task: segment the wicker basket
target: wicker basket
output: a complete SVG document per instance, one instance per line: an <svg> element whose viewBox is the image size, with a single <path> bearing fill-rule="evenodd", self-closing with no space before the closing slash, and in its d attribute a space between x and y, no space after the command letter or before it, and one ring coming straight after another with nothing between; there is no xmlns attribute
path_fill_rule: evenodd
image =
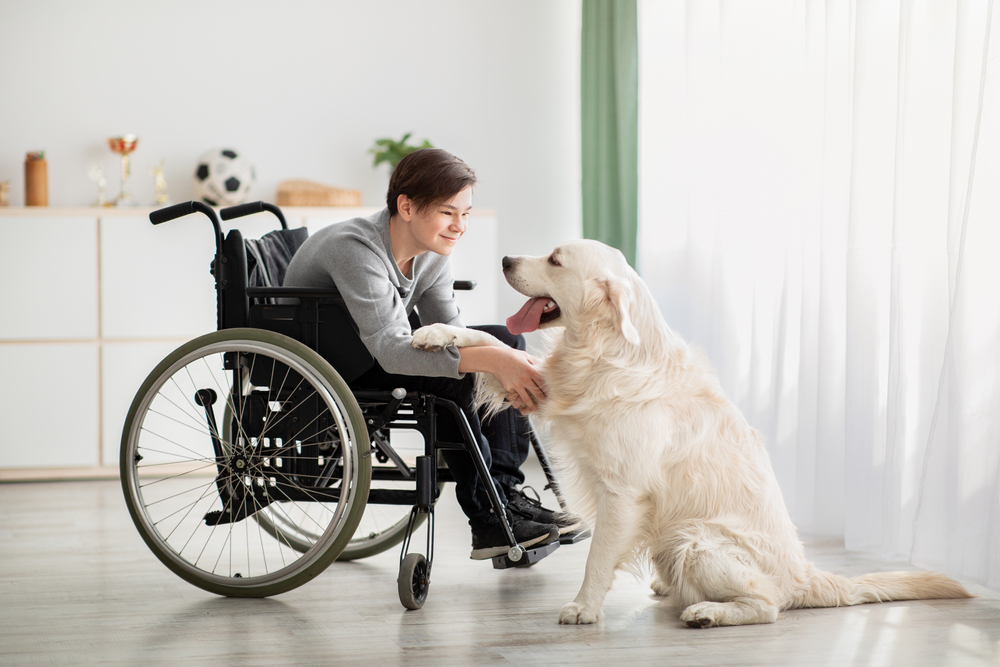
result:
<svg viewBox="0 0 1000 667"><path fill-rule="evenodd" d="M361 190L347 190L302 180L280 182L277 193L277 206L328 206L361 207Z"/></svg>

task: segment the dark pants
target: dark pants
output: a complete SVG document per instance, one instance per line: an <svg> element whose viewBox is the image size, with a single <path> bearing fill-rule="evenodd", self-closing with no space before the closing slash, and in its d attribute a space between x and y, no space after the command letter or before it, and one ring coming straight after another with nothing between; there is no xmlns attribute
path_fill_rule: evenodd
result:
<svg viewBox="0 0 1000 667"><path fill-rule="evenodd" d="M474 374L467 374L461 379L438 377L395 375L386 372L376 361L375 366L350 384L357 389L389 389L401 387L409 391L419 391L455 402L465 415L502 502L506 504L505 490L524 483L524 476L520 468L527 457L530 445L528 420L512 407L495 416L484 424L473 403ZM471 525L482 526L496 523L486 490L480 479L470 455L464 451L444 450L443 456L456 482L456 496ZM462 433L451 414L442 408L438 413L438 439L447 442L465 442ZM521 350L526 350L524 337L511 335L501 324L470 327L491 334L509 346Z"/></svg>

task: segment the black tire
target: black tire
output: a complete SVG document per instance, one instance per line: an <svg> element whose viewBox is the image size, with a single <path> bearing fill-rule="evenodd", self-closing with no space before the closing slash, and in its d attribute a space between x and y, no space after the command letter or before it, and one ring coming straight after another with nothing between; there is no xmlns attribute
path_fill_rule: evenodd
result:
<svg viewBox="0 0 1000 667"><path fill-rule="evenodd" d="M420 553L409 553L401 561L397 584L398 593L400 601L405 608L413 610L420 609L426 600L429 587L428 569L426 558Z"/></svg>
<svg viewBox="0 0 1000 667"><path fill-rule="evenodd" d="M314 578L339 556L351 538L364 512L370 483L371 467L367 432L361 411L345 382L315 351L284 335L257 329L232 329L207 334L179 347L156 367L141 386L131 406L123 430L120 463L122 487L130 514L145 543L167 567L191 584L220 595L243 597L264 597L292 590ZM251 519L262 509L288 520L288 530L306 530L316 537L304 552L293 548L283 536ZM240 411L248 415L239 429L240 438L224 438L217 421L213 439L206 412L226 421L235 413L232 396L242 396Z"/></svg>

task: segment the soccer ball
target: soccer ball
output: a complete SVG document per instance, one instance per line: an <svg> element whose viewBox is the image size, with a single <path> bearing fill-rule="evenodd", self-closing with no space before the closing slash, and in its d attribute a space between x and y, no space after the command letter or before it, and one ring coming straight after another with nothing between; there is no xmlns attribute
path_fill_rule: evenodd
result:
<svg viewBox="0 0 1000 667"><path fill-rule="evenodd" d="M254 167L234 150L228 149L213 149L200 156L194 176L194 186L196 197L212 206L232 206L245 201L255 181Z"/></svg>

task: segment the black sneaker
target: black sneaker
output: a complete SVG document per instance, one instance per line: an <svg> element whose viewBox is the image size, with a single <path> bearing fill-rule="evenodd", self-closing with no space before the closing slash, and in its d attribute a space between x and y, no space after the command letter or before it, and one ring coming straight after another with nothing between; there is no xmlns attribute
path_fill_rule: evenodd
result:
<svg viewBox="0 0 1000 667"><path fill-rule="evenodd" d="M518 489L504 489L508 499L508 509L513 513L538 523L554 525L558 527L560 536L579 530L582 526L580 518L568 512L554 512L543 507L536 490L529 486ZM531 498L525 494L525 489L530 489L535 497Z"/></svg>
<svg viewBox="0 0 1000 667"><path fill-rule="evenodd" d="M546 545L559 539L558 526L537 523L507 510L507 519L514 536L520 546L527 548ZM506 554L510 548L504 531L501 525L497 523L486 527L472 527L472 547L471 558L479 560L487 559Z"/></svg>

